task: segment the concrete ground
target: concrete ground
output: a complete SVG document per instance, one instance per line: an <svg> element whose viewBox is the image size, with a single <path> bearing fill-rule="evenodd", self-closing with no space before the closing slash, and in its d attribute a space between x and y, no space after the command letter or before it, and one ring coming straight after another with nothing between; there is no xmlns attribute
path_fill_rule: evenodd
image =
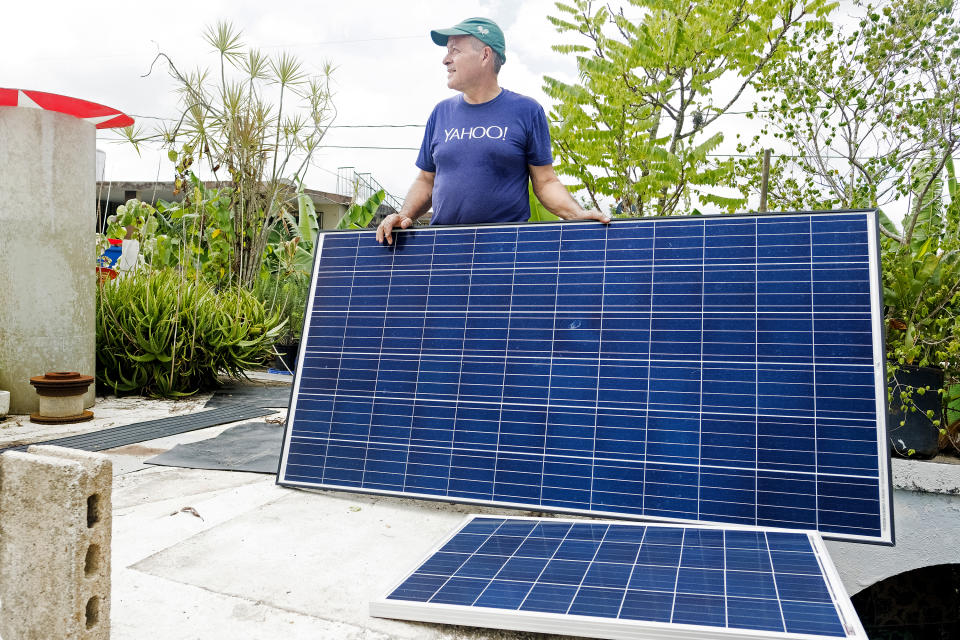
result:
<svg viewBox="0 0 960 640"><path fill-rule="evenodd" d="M369 617L368 601L383 595L468 513L497 511L436 502L390 498L340 492L316 492L278 487L272 475L163 467L143 464L145 460L180 443L211 438L233 425L222 425L175 436L149 441L104 452L114 461L112 569L112 640L214 640L222 638L251 640L380 639L494 639L547 638L543 635L404 622ZM93 422L54 427L32 424L23 416L11 416L0 422L0 447L42 440L201 410L208 395L179 401L98 398ZM284 418L285 408L264 419Z"/></svg>
<svg viewBox="0 0 960 640"><path fill-rule="evenodd" d="M502 513L494 509L340 492L318 492L278 487L273 475L188 469L147 465L143 461L180 443L209 439L233 425L227 424L103 452L113 460L112 640L210 640L389 639L495 639L548 638L542 635L395 621L368 616L368 602L385 593L468 513ZM897 547L828 542L830 553L850 594L891 575L928 565L960 562L960 460L950 455L933 463L894 460L894 494L897 535ZM177 401L99 397L92 422L61 426L36 425L21 415L0 420L0 448L203 410L208 395ZM281 408L264 419L280 428L287 409ZM255 375L260 382L287 381L289 377Z"/></svg>

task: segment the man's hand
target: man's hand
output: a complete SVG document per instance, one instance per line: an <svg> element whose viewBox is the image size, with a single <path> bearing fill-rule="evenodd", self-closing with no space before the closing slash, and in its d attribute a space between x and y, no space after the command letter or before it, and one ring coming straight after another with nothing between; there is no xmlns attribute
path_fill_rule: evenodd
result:
<svg viewBox="0 0 960 640"><path fill-rule="evenodd" d="M605 224L611 222L611 215L595 210L585 210L579 207L579 211L571 217L563 218L567 220L588 219L596 220Z"/></svg>
<svg viewBox="0 0 960 640"><path fill-rule="evenodd" d="M413 224L413 219L398 213L394 213L385 217L377 229L376 236L378 242L382 244L385 239L388 245L393 245L393 240L391 232L394 228L407 229Z"/></svg>
<svg viewBox="0 0 960 640"><path fill-rule="evenodd" d="M386 216L377 229L376 238L378 242L382 244L385 238L388 245L393 245L392 230L396 228L406 229L412 226L413 222L430 208L432 201L432 195L435 173L420 170L409 190L399 213L394 213Z"/></svg>

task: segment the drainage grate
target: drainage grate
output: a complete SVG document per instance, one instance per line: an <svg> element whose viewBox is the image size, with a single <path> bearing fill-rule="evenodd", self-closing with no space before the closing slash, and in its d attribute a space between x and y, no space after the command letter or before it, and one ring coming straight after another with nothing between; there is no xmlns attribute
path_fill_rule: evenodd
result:
<svg viewBox="0 0 960 640"><path fill-rule="evenodd" d="M273 413L272 409L258 407L253 405L235 405L230 407L218 408L201 412L131 424L118 427L1 449L0 452L7 450L23 451L33 444L53 445L88 451L101 451L223 424L262 416Z"/></svg>
<svg viewBox="0 0 960 640"><path fill-rule="evenodd" d="M262 407L281 408L286 408L290 405L291 384L228 384L214 392L210 399L205 404L205 408L244 405L253 405Z"/></svg>

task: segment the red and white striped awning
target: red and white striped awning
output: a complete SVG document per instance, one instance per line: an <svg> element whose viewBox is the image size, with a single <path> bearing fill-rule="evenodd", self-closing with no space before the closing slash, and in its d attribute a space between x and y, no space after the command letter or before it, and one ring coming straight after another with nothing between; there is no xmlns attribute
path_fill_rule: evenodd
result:
<svg viewBox="0 0 960 640"><path fill-rule="evenodd" d="M133 125L134 121L131 117L113 108L84 100L40 91L0 88L0 107L6 106L45 109L70 115L91 123L98 129L122 127Z"/></svg>

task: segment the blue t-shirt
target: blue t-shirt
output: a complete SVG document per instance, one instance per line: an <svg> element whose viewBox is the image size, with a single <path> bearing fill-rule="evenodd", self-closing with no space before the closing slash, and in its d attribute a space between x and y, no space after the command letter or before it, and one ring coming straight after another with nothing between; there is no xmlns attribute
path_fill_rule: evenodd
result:
<svg viewBox="0 0 960 640"><path fill-rule="evenodd" d="M535 100L503 89L496 98L481 104L470 104L459 95L440 102L430 115L416 165L424 171L435 173L432 202L433 208L432 224L472 224L488 222L516 222L528 220L530 215L528 188L529 172L528 165L539 166L552 164L549 129L544 111Z"/></svg>

